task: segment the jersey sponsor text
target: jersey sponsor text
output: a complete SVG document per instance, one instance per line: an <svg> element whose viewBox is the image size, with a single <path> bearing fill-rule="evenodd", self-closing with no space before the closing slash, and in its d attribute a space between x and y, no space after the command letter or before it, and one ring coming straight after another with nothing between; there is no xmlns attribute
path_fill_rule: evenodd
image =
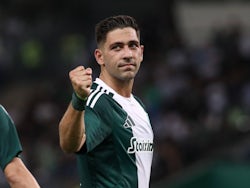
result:
<svg viewBox="0 0 250 188"><path fill-rule="evenodd" d="M144 140L146 139L141 140L135 137L132 137L130 140L130 146L127 151L128 153L143 152L153 152L153 141L152 139Z"/></svg>

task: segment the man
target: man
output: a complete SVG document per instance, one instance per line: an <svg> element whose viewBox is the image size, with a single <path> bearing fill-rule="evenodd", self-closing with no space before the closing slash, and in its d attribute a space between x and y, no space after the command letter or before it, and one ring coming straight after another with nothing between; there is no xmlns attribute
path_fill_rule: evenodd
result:
<svg viewBox="0 0 250 188"><path fill-rule="evenodd" d="M76 152L80 173L81 187L94 188L148 188L149 184L153 152L153 134L149 118L142 103L132 93L134 79L138 71L143 58L143 53L144 47L140 43L140 32L135 19L129 16L121 15L110 17L103 20L96 25L96 36L97 48L94 53L97 62L100 66L101 70L99 77L92 84L92 69L80 66L70 71L69 75L74 91L72 96L72 100L60 122L59 126L60 144L62 149L66 152Z"/></svg>
<svg viewBox="0 0 250 188"><path fill-rule="evenodd" d="M0 105L0 166L3 171L6 178L11 188L38 188L39 186L37 182L33 176L30 172L26 167L20 158L19 155L22 151L21 145L18 136L16 129L13 122L11 118L3 106Z"/></svg>

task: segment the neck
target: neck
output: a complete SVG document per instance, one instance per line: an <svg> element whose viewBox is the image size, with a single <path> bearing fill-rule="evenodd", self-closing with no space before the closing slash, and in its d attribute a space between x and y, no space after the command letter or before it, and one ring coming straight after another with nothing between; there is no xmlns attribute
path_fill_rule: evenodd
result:
<svg viewBox="0 0 250 188"><path fill-rule="evenodd" d="M128 80L121 80L109 78L109 79L104 76L101 74L99 77L99 78L115 91L120 95L124 97L130 97L132 92L132 90L134 79Z"/></svg>

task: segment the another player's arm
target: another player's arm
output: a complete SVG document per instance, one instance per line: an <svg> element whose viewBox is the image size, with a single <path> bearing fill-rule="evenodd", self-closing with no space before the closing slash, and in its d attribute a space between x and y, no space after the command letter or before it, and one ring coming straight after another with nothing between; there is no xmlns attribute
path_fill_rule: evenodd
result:
<svg viewBox="0 0 250 188"><path fill-rule="evenodd" d="M84 110L75 109L71 102L68 107L59 124L59 131L60 145L63 151L70 153L71 152L76 152L80 150L80 149L83 145L86 139L85 131L84 118ZM78 97L82 98L83 99L87 97L89 95L92 82L92 70L89 68L85 69L82 65L69 72L69 75L74 91Z"/></svg>
<svg viewBox="0 0 250 188"><path fill-rule="evenodd" d="M37 182L36 180L30 172L26 167L21 159L17 157L16 157L5 167L4 172L4 174L11 188L38 188L40 187Z"/></svg>

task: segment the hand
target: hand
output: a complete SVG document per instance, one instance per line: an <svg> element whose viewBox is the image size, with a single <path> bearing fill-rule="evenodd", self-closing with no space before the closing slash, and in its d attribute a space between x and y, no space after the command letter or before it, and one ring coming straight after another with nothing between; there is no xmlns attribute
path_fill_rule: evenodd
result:
<svg viewBox="0 0 250 188"><path fill-rule="evenodd" d="M84 99L89 96L90 92L90 90L92 83L92 69L90 68L86 68L85 70L84 66L79 66L69 72L69 77L71 81L71 83L75 92L80 98Z"/></svg>

